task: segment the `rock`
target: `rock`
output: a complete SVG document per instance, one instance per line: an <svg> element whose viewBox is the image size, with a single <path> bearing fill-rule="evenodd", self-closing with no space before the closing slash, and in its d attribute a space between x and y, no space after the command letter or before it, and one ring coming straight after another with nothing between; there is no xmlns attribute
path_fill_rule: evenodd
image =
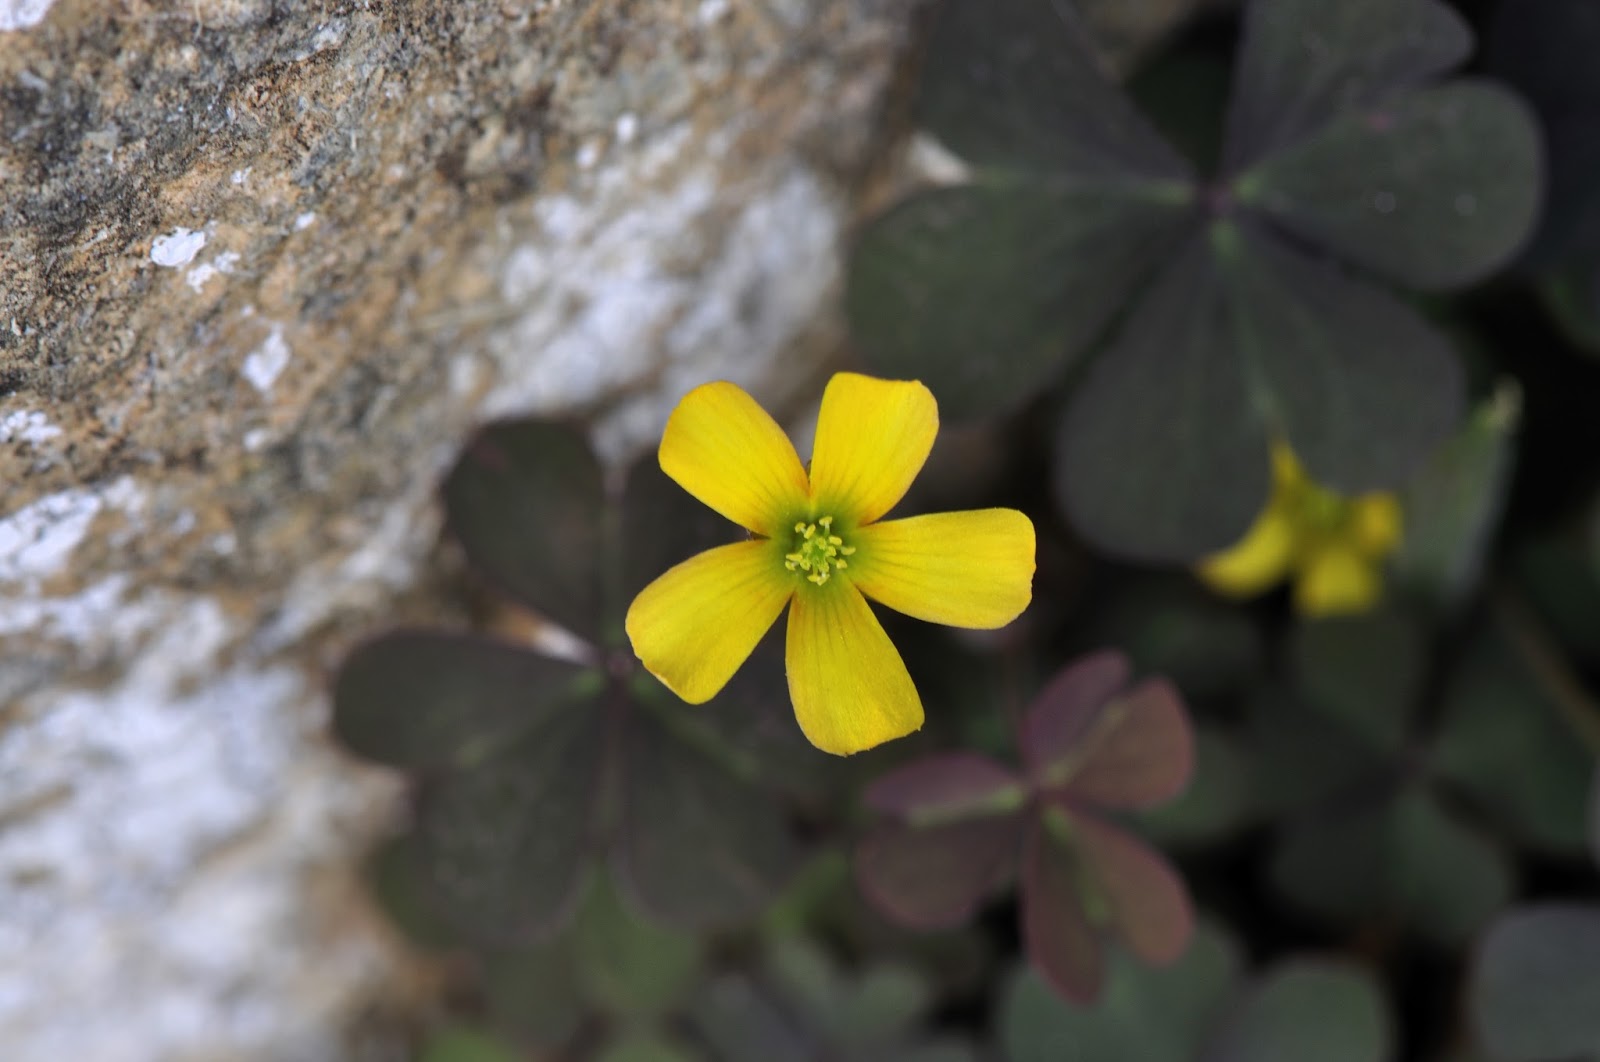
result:
<svg viewBox="0 0 1600 1062"><path fill-rule="evenodd" d="M185 0L0 0L0 751L0 1038L7 1060L344 1059L353 1018L413 988L406 958L362 903L355 863L396 809L394 779L346 760L325 740L325 677L353 639L400 614L450 621L437 539L436 480L471 427L490 416L543 410L592 414L603 450L619 457L654 436L675 397L705 378L728 377L779 403L816 379L841 338L834 298L842 246L875 150L915 0Z"/></svg>

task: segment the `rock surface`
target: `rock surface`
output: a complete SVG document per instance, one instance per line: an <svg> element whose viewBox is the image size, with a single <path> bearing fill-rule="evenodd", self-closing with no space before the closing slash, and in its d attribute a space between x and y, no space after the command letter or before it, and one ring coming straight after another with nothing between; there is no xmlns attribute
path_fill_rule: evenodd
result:
<svg viewBox="0 0 1600 1062"><path fill-rule="evenodd" d="M393 780L345 761L325 740L324 676L353 638L400 612L448 620L437 591L435 481L470 427L489 416L543 410L593 414L603 450L620 455L654 435L675 396L706 378L731 378L778 402L815 378L840 339L834 298L840 260L911 29L914 0L129 0L0 0L0 707L0 1039L7 1060L347 1059L353 1016L407 990L404 959L360 902L355 859L393 812Z"/></svg>

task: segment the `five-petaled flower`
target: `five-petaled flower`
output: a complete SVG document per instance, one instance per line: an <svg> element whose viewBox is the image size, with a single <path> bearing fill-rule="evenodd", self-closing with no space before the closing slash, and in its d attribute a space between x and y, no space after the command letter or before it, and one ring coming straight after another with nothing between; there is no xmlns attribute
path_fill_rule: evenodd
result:
<svg viewBox="0 0 1600 1062"><path fill-rule="evenodd" d="M1204 559L1196 570L1203 580L1219 592L1234 597L1256 596L1287 578L1294 578L1294 605L1303 614L1313 617L1359 613L1371 609L1382 595L1381 561L1398 546L1402 531L1402 511L1395 495L1378 491L1353 497L1340 496L1311 481L1288 446L1276 442L1272 449L1274 487L1269 503L1243 538L1232 547Z"/></svg>
<svg viewBox="0 0 1600 1062"><path fill-rule="evenodd" d="M999 508L879 521L903 497L931 451L938 426L937 403L923 384L840 373L825 388L809 473L784 432L747 393L729 382L709 383L686 394L668 420L659 449L661 469L699 500L752 533L752 538L706 551L670 569L640 592L625 617L628 636L643 665L684 701L703 704L723 687L788 605L786 648L788 685L799 725L812 744L825 751L846 756L915 731L923 722L923 707L905 665L866 601L867 597L916 618L948 625L991 630L1008 624L1029 605L1035 560L1034 526L1022 512Z"/></svg>

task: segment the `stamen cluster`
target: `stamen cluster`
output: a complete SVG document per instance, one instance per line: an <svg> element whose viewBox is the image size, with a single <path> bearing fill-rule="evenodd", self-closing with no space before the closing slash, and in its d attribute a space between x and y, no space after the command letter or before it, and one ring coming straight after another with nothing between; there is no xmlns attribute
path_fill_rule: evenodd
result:
<svg viewBox="0 0 1600 1062"><path fill-rule="evenodd" d="M785 568L792 572L805 572L807 580L819 586L827 582L835 568L844 569L848 567L847 557L855 553L855 548L844 544L842 538L832 533L832 515L822 517L814 523L797 522L793 527L796 535L795 550L785 556Z"/></svg>

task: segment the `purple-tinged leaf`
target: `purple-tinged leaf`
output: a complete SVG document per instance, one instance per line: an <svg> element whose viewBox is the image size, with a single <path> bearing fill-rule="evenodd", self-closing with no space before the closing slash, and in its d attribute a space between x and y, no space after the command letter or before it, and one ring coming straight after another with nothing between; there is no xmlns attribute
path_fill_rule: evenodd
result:
<svg viewBox="0 0 1600 1062"><path fill-rule="evenodd" d="M491 425L475 435L442 486L448 526L462 544L471 563L495 585L529 607L586 638L597 638L602 625L603 604L600 571L607 558L601 545L604 505L600 467L582 434L570 425L536 420L518 420Z"/></svg>
<svg viewBox="0 0 1600 1062"><path fill-rule="evenodd" d="M1068 776L1060 789L1074 800L1116 809L1145 809L1164 803L1183 791L1192 776L1195 756L1193 731L1177 690L1166 679L1151 679L1107 703L1081 741L1081 765Z"/></svg>
<svg viewBox="0 0 1600 1062"><path fill-rule="evenodd" d="M437 632L394 632L358 647L344 660L334 684L333 731L345 746L361 756L392 766L416 769L472 765L545 723L553 713L598 690L598 677L576 665L475 636Z"/></svg>
<svg viewBox="0 0 1600 1062"><path fill-rule="evenodd" d="M1047 822L1056 814L1064 816L1069 840L1085 870L1083 880L1098 890L1098 895L1080 901L1107 912L1110 924L1136 956L1153 965L1165 965L1176 960L1187 946L1194 928L1194 912L1182 878L1159 852L1124 830L1067 805L1057 803L1046 810Z"/></svg>
<svg viewBox="0 0 1600 1062"><path fill-rule="evenodd" d="M1031 962L1043 977L1059 994L1071 1001L1087 1005L1097 999L1104 979L1106 964L1103 942L1084 909L1081 887L1086 870L1075 851L1058 839L1041 818L1035 818L1028 832L1021 880L1022 937Z"/></svg>
<svg viewBox="0 0 1600 1062"><path fill-rule="evenodd" d="M890 920L917 929L947 928L966 922L994 887L1016 866L1025 820L1019 813L962 820L925 828L889 824L866 836L858 845L854 864L858 885L869 902Z"/></svg>
<svg viewBox="0 0 1600 1062"><path fill-rule="evenodd" d="M924 759L899 768L873 782L864 793L864 804L876 811L902 819L916 826L1019 809L1027 797L1023 785L1014 772L985 755L964 751Z"/></svg>
<svg viewBox="0 0 1600 1062"><path fill-rule="evenodd" d="M502 947L541 938L563 925L576 907L591 849L591 813L605 746L604 713L597 707L579 706L565 712L506 751L468 770L446 776L423 791L418 809L419 859L428 871L435 900L447 917L485 943Z"/></svg>
<svg viewBox="0 0 1600 1062"><path fill-rule="evenodd" d="M1106 703L1126 686L1130 679L1131 669L1126 656L1114 650L1100 650L1079 659L1058 672L1033 701L1023 722L1021 738L1021 754L1030 776L1037 781L1050 777L1064 766L1076 765L1080 751L1079 744Z"/></svg>
<svg viewBox="0 0 1600 1062"><path fill-rule="evenodd" d="M1484 1046L1497 1058L1512 1062L1543 1062L1550 1059L1593 1058L1600 1054L1600 907L1553 904L1517 909L1498 920L1484 937L1473 973L1471 995L1476 1022Z"/></svg>
<svg viewBox="0 0 1600 1062"><path fill-rule="evenodd" d="M784 814L768 793L737 773L743 763L718 760L715 749L694 746L672 731L672 713L695 713L696 706L675 705L657 710L640 703L630 711L625 730L620 771L622 794L618 844L613 856L617 887L650 915L676 926L695 928L734 923L759 911L782 888L798 865L799 850Z"/></svg>
<svg viewBox="0 0 1600 1062"><path fill-rule="evenodd" d="M1228 162L1233 169L1300 139L1347 109L1365 107L1436 76L1466 59L1472 47L1472 34L1462 17L1437 0L1257 0L1249 4L1229 123Z"/></svg>

